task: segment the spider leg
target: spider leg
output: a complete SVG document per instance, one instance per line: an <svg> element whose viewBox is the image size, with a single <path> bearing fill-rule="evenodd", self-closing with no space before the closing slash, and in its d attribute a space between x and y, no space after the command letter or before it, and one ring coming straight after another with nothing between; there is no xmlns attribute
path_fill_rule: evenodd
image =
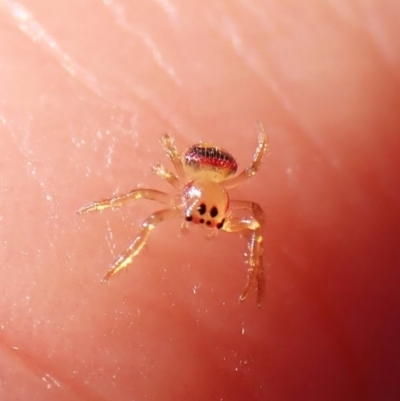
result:
<svg viewBox="0 0 400 401"><path fill-rule="evenodd" d="M168 135L164 134L161 139L161 143L163 148L166 153L166 154L171 161L173 165L177 175L178 179L183 180L181 181L185 180L186 176L183 167L180 154L178 151L173 139Z"/></svg>
<svg viewBox="0 0 400 401"><path fill-rule="evenodd" d="M182 234L184 235L188 235L190 231L189 228L189 223L185 221L183 221L180 228Z"/></svg>
<svg viewBox="0 0 400 401"><path fill-rule="evenodd" d="M253 161L249 167L248 167L235 177L229 178L221 183L224 188L227 189L233 188L237 186L253 176L254 176L259 169L262 163L264 157L268 149L268 139L262 124L258 122L257 125L259 133L258 136L258 145L256 149L255 153L253 157Z"/></svg>
<svg viewBox="0 0 400 401"><path fill-rule="evenodd" d="M244 210L250 210L255 218L260 224L261 226L264 222L264 212L258 203L252 202L253 201L239 200L230 200L230 204L229 205L231 209Z"/></svg>
<svg viewBox="0 0 400 401"><path fill-rule="evenodd" d="M103 279L103 283L107 281L113 276L131 264L134 258L139 254L146 244L146 243L151 232L155 229L157 225L163 221L177 217L182 213L179 209L175 208L165 209L156 212L148 217L142 224L142 228L137 236L127 249L114 263L109 269Z"/></svg>
<svg viewBox="0 0 400 401"><path fill-rule="evenodd" d="M263 248L262 243L263 239L262 234L262 221L258 221L257 217L243 218L240 219L233 217L226 221L222 229L228 232L239 232L250 233L248 245L249 253L249 257L248 261L249 265L247 281L245 288L239 298L240 303L245 300L253 284L255 279L257 283L257 306L260 307L265 291L265 280L263 270L262 258L263 254Z"/></svg>
<svg viewBox="0 0 400 401"><path fill-rule="evenodd" d="M152 167L152 172L160 178L166 181L171 185L177 190L183 189L182 188L182 184L178 177L167 169L160 163L158 163Z"/></svg>
<svg viewBox="0 0 400 401"><path fill-rule="evenodd" d="M172 204L172 197L168 194L157 190L151 189L138 188L138 189L133 190L126 194L99 201L94 202L84 206L78 210L77 214L79 215L95 211L102 211L110 208L115 209L125 205L135 200L141 199L145 199L152 200L165 204Z"/></svg>

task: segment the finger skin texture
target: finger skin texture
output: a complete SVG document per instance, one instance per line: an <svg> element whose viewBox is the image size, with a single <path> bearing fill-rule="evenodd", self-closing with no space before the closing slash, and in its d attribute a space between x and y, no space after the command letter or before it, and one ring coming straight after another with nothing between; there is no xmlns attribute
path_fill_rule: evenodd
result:
<svg viewBox="0 0 400 401"><path fill-rule="evenodd" d="M399 371L400 193L400 88L400 8L396 0L281 1L93 0L83 1L0 0L0 151L0 264L0 399L42 401L172 400L287 401L396 400L400 398ZM257 143L256 121L262 121L269 136L270 152L259 172L249 181L230 192L233 198L257 202L265 209L264 256L266 295L260 310L256 306L254 290L241 305L237 301L246 281L246 239L226 232L207 242L204 230L194 229L182 236L178 219L160 224L132 266L102 286L100 282L109 267L136 236L143 220L162 206L150 201L138 201L119 210L76 216L76 211L86 203L130 191L138 186L172 192L168 184L151 174L151 166L159 162L170 167L158 141L163 133L170 133L181 151L200 141L210 141L230 151L243 169L250 163Z"/></svg>

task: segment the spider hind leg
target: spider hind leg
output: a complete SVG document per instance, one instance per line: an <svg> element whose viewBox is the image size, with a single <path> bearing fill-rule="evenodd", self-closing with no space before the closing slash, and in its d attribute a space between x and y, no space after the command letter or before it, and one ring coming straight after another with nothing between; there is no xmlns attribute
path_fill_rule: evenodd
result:
<svg viewBox="0 0 400 401"><path fill-rule="evenodd" d="M232 200L231 205L232 209L246 209L252 211L253 216L245 218L238 218L231 216L224 225L223 230L230 232L237 232L245 234L244 236L248 239L248 250L249 248L248 261L249 266L246 285L242 293L239 298L240 303L245 300L255 280L256 281L257 299L257 306L260 307L265 293L265 282L262 259L263 253L263 245L262 228L264 219L262 209L257 203L246 201Z"/></svg>
<svg viewBox="0 0 400 401"><path fill-rule="evenodd" d="M77 214L79 215L88 213L96 211L102 211L108 209L116 209L126 205L136 200L143 199L153 200L163 204L171 204L171 195L154 189L137 188L123 195L116 196L108 199L93 202L84 206L78 210Z"/></svg>
<svg viewBox="0 0 400 401"><path fill-rule="evenodd" d="M160 222L180 216L180 211L174 207L170 209L164 209L156 212L151 215L142 223L142 227L138 235L125 251L114 263L108 270L102 281L107 282L110 278L130 265L134 259L142 250L146 244L151 233L157 226Z"/></svg>

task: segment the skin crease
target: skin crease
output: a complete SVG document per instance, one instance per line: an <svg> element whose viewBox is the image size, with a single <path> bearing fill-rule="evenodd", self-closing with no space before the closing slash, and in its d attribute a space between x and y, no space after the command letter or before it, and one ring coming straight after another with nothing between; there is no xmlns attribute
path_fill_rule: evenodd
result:
<svg viewBox="0 0 400 401"><path fill-rule="evenodd" d="M0 123L0 222L1 226L0 391L1 400L279 400L394 400L399 398L399 256L400 147L399 36L400 10L395 1L308 1L306 6L288 1L251 2L123 1L47 2L35 0L18 3L1 0ZM84 204L143 186L172 192L168 185L150 174L150 166L158 162L169 165L158 141L163 131L172 134L181 150L201 140L217 143L235 156L242 169L250 163L257 141L255 121L260 119L268 132L271 151L258 175L231 193L233 198L259 201L266 213L264 264L268 290L261 309L256 308L254 290L243 304L236 304L246 279L245 239L226 232L207 242L204 230L193 228L188 236L181 233L179 220L160 225L133 266L106 285L99 284L108 267L136 236L141 220L162 206L143 200L119 210L76 217L75 212Z"/></svg>

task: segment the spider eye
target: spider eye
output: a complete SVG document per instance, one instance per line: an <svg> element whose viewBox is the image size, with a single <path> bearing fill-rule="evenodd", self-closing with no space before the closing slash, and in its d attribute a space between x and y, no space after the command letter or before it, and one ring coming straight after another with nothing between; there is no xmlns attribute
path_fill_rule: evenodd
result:
<svg viewBox="0 0 400 401"><path fill-rule="evenodd" d="M218 211L217 207L213 206L210 211L210 216L213 218L217 216L218 215Z"/></svg>
<svg viewBox="0 0 400 401"><path fill-rule="evenodd" d="M197 209L200 215L204 215L206 212L206 205L203 203L201 203L198 207Z"/></svg>

